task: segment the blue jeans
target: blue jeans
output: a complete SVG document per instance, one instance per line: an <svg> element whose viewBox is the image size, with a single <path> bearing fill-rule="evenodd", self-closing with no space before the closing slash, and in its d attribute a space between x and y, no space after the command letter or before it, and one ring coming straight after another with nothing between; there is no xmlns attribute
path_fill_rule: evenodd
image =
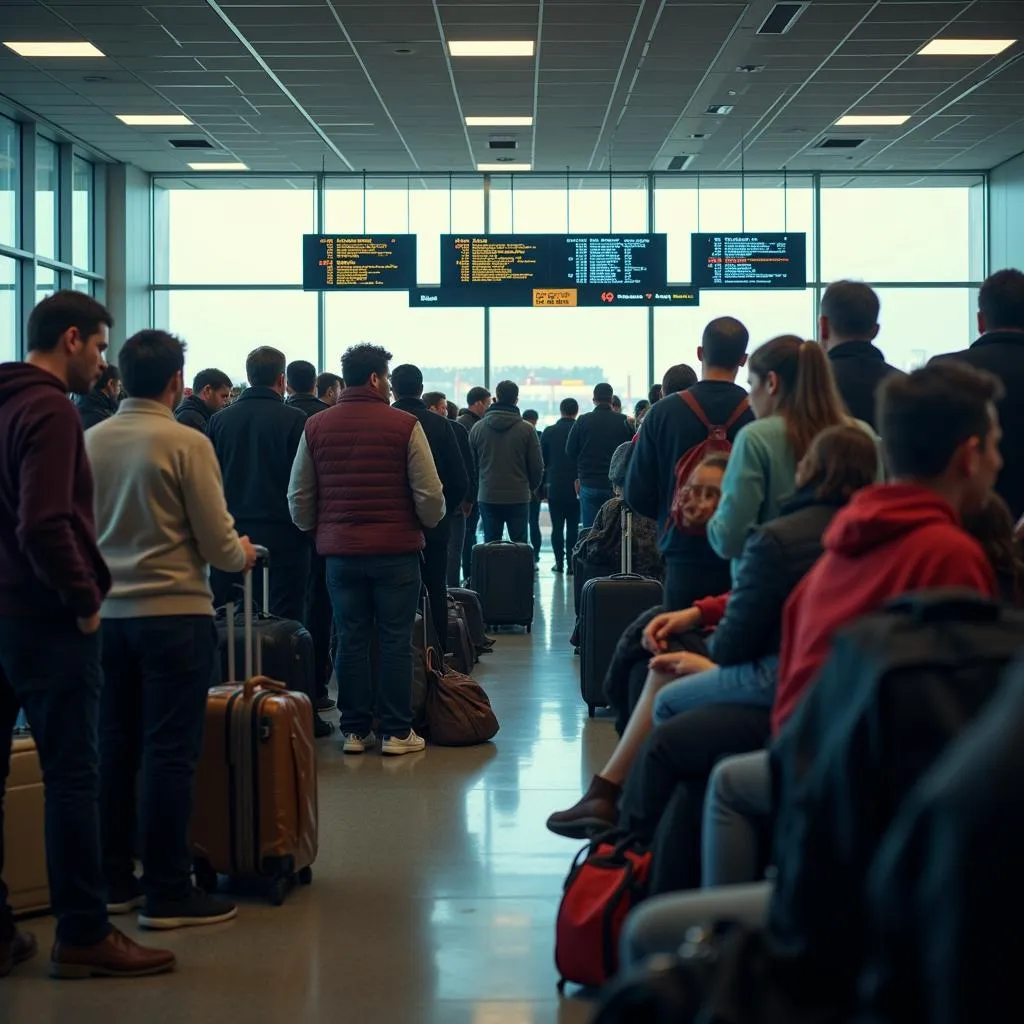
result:
<svg viewBox="0 0 1024 1024"><path fill-rule="evenodd" d="M387 556L332 556L327 559L327 582L333 609L337 635L338 706L341 712L341 727L344 732L364 736L373 729L374 691L370 655L374 625L379 643L379 686L376 698L376 709L382 734L405 738L412 726L413 632L421 586L419 554Z"/></svg>
<svg viewBox="0 0 1024 1024"><path fill-rule="evenodd" d="M768 750L732 756L719 761L712 773L705 799L702 835L702 885L707 888L723 885L751 883L757 881L762 873L772 817L772 789Z"/></svg>
<svg viewBox="0 0 1024 1024"><path fill-rule="evenodd" d="M663 687L655 697L653 717L656 724L660 724L686 711L711 704L740 704L770 709L774 701L778 667L778 655L770 655L756 662L727 666L721 666L681 678Z"/></svg>
<svg viewBox="0 0 1024 1024"><path fill-rule="evenodd" d="M143 863L142 889L147 897L157 902L184 900L190 892L192 863L188 832L193 809L196 768L202 745L208 687L217 654L217 635L212 616L169 616L104 620L102 628L104 684L100 704L100 799L104 868L107 884L112 888L130 883L134 873L133 855L138 851ZM141 848L136 850L136 806L141 808ZM141 799L137 805L136 782L141 767Z"/></svg>
<svg viewBox="0 0 1024 1024"><path fill-rule="evenodd" d="M581 486L579 494L580 508L580 528L588 528L592 526L602 505L613 497L613 492L610 486L600 487Z"/></svg>
<svg viewBox="0 0 1024 1024"><path fill-rule="evenodd" d="M509 540L516 543L528 543L528 525L530 510L530 502L508 504L488 503L481 502L479 506L484 535L484 542L489 543L502 540L504 530L507 524Z"/></svg>
<svg viewBox="0 0 1024 1024"><path fill-rule="evenodd" d="M83 636L71 620L57 622L26 618L0 618L0 783L8 776L13 728L20 708L24 708L36 744L45 782L45 821L47 860L52 906L57 920L57 939L70 945L91 945L103 940L109 931L101 858L99 814L99 758L97 750L97 723L102 679L99 635ZM7 901L7 888L0 878L0 942L12 938L15 927ZM0 875L3 867L3 824L0 812Z"/></svg>

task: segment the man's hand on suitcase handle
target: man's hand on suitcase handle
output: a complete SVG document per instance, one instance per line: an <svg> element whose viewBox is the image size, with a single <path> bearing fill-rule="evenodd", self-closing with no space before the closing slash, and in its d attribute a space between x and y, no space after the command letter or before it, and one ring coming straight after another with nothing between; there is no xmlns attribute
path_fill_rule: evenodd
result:
<svg viewBox="0 0 1024 1024"><path fill-rule="evenodd" d="M251 571L255 566L261 556L260 553L266 550L253 545L248 536L241 536L240 541L246 556L246 560L245 571Z"/></svg>

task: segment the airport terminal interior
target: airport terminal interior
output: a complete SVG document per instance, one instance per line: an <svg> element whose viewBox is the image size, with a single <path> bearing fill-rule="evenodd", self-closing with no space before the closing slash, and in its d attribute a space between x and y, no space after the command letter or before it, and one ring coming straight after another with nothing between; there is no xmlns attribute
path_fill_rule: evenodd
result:
<svg viewBox="0 0 1024 1024"><path fill-rule="evenodd" d="M816 339L824 288L840 278L868 282L881 300L879 346L892 366L909 372L976 339L979 287L994 270L1024 266L1024 4L1006 0L809 0L152 0L0 0L0 362L24 359L27 321L35 304L60 288L87 292L112 311L111 362L126 338L149 326L169 330L187 342L184 378L214 366L243 386L247 353L264 344L337 375L345 349L369 341L422 370L425 388L464 406L471 388L512 380L544 431L568 397L590 410L594 386L609 382L629 416L673 363L695 366L703 326L719 316L739 317L754 347L780 334ZM146 979L58 983L47 976L55 922L45 914L22 923L39 938L40 955L0 982L0 1020L15 1022L387 1021L396 1024L582 1024L594 1014L594 992L570 984L562 993L552 951L563 883L580 845L545 829L549 813L574 804L617 743L612 712L590 714L581 694L572 577L554 570L550 514L544 505L532 631L503 627L471 673L488 693L501 729L491 742L393 757L343 755L337 735L318 740L319 848L311 885L298 887L279 908L249 894L230 923L158 935L178 956L177 972ZM128 935L152 942L129 918Z"/></svg>

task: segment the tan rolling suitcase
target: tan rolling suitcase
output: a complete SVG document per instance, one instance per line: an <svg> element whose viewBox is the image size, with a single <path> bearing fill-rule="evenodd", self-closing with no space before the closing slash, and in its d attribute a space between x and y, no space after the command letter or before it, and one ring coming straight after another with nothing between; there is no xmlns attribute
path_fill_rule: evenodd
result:
<svg viewBox="0 0 1024 1024"><path fill-rule="evenodd" d="M44 831L44 790L41 771L34 740L15 734L4 800L4 848L5 854L4 877L8 887L10 904L16 915L47 911L50 905Z"/></svg>

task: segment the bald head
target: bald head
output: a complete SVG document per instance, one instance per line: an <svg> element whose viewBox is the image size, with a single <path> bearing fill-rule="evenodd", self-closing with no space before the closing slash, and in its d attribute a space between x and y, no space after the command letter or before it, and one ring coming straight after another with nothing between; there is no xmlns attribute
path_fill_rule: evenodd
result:
<svg viewBox="0 0 1024 1024"><path fill-rule="evenodd" d="M715 319L708 324L703 332L701 349L699 355L705 371L710 370L735 373L746 361L746 352L749 340L749 333L745 326L737 319L728 316Z"/></svg>

